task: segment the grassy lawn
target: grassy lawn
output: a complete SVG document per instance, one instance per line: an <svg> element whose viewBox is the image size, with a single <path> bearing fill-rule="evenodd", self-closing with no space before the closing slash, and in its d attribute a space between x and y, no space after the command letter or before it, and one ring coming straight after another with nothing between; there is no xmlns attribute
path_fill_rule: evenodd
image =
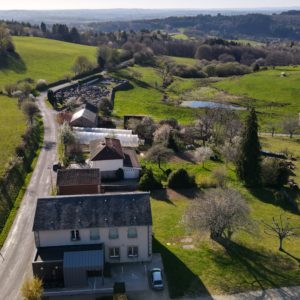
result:
<svg viewBox="0 0 300 300"><path fill-rule="evenodd" d="M232 94L251 98L250 103L255 106L260 113L259 118L262 126L266 125L269 121L281 122L284 118L291 117L298 117L298 113L300 110L300 89L299 84L300 76L300 72L299 68L286 67L288 68L280 67L282 68L255 73L241 77L234 77L215 83L214 86ZM287 77L279 77L282 71L286 71Z"/></svg>
<svg viewBox="0 0 300 300"><path fill-rule="evenodd" d="M91 60L95 62L96 58L96 47L85 46L47 39L32 37L14 37L13 39L19 58L11 58L7 66L0 67L0 87L2 87L8 83L14 83L19 80L29 77L36 80L41 79L47 80L48 82L55 81L64 77L64 75L71 72L70 70L76 58L81 55L85 55Z"/></svg>
<svg viewBox="0 0 300 300"><path fill-rule="evenodd" d="M40 38L28 37L14 37L13 40L19 57L10 58L9 64L0 66L0 90L6 83L14 83L19 80L29 77L36 80L41 79L45 79L49 82L61 79L66 73L70 73L70 69L78 55L84 55L95 62L96 48ZM25 118L21 110L17 109L17 100L9 98L0 95L0 133L1 141L0 146L1 150L0 167L0 177L4 174L5 167L9 160L14 154L14 149L21 141L21 137L26 127Z"/></svg>
<svg viewBox="0 0 300 300"><path fill-rule="evenodd" d="M250 206L252 218L256 225L254 233L239 232L234 235L233 240L229 247L225 247L209 239L206 234L199 234L187 231L182 222L182 217L187 207L194 197L194 193L168 190L153 192L151 201L153 217L154 249L162 253L172 297L201 293L221 294L226 293L234 293L251 290L272 287L300 285L300 277L299 262L288 255L278 251L278 242L276 238L266 235L261 221L271 222L273 216L277 217L284 212L295 226L299 226L300 216L285 210L274 202L274 191L267 189L248 190L237 180L232 166L227 167L223 164L210 161L205 164L205 168L198 164L194 164L177 158L164 165L163 168L177 169L182 167L187 169L192 174L196 176L197 183L201 186L213 185L212 170L221 167L227 168L228 185L237 189L242 193ZM300 239L295 238L284 242L285 250L300 260ZM277 138L262 138L263 149L280 150L280 145ZM285 145L298 156L300 151L299 141L282 141L281 145ZM152 166L158 176L161 172L155 164L147 164ZM300 178L299 165L295 173Z"/></svg>
<svg viewBox="0 0 300 300"><path fill-rule="evenodd" d="M171 35L173 39L186 40L190 39L186 34L182 33L173 33L175 34L171 34Z"/></svg>
<svg viewBox="0 0 300 300"><path fill-rule="evenodd" d="M276 152L284 152L287 150L294 157L298 159L294 163L296 167L295 174L296 175L294 179L298 184L300 187L300 140L299 138L295 138L291 139L287 137L271 137L267 136L269 137L261 137L261 142L262 148Z"/></svg>
<svg viewBox="0 0 300 300"><path fill-rule="evenodd" d="M178 57L172 56L166 56L166 58L168 58L173 61L177 63L178 64L186 65L189 66L193 66L197 64L198 60L193 58Z"/></svg>
<svg viewBox="0 0 300 300"><path fill-rule="evenodd" d="M23 113L17 106L17 100L3 96L0 96L0 138L1 136L0 149L1 156L0 159L0 177L3 176L8 162L15 154L15 147L21 143L22 139L21 137L25 130L26 126L26 121L25 117Z"/></svg>

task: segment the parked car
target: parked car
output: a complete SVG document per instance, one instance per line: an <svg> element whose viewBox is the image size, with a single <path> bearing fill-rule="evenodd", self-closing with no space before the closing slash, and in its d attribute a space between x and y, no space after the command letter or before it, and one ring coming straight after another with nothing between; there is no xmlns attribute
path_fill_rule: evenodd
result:
<svg viewBox="0 0 300 300"><path fill-rule="evenodd" d="M151 287L155 290L163 290L164 286L163 281L163 277L161 269L157 268L153 268L150 272Z"/></svg>

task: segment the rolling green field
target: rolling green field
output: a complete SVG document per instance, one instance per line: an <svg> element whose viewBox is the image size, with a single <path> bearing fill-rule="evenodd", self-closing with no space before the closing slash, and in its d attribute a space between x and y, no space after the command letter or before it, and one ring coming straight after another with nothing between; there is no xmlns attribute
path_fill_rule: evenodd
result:
<svg viewBox="0 0 300 300"><path fill-rule="evenodd" d="M249 102L261 113L259 117L261 124L265 124L270 121L281 122L286 118L291 117L297 117L300 110L300 72L299 68L287 67L288 68L281 67L277 69L259 72L241 77L235 77L224 80L214 84L214 86L231 94L249 98ZM287 74L287 77L282 77L280 76L283 71Z"/></svg>
<svg viewBox="0 0 300 300"><path fill-rule="evenodd" d="M26 78L31 78L35 80L44 79L49 82L58 80L63 78L65 74L69 74L72 66L76 58L81 55L87 56L91 61L95 62L96 58L96 47L85 46L58 41L48 39L32 37L14 37L13 39L19 58L11 58L9 62L6 66L0 68L0 87L2 87L8 83L14 83L19 80Z"/></svg>
<svg viewBox="0 0 300 300"><path fill-rule="evenodd" d="M138 67L137 66L126 69L117 75L129 79L133 87L133 89L126 91L119 91L116 93L114 107L114 115L118 117L123 117L124 115L131 114L146 115L158 120L173 117L183 124L187 124L191 122L195 119L195 115L193 109L176 106L172 103L162 103L163 94L159 87L161 86L161 79L158 73L154 68ZM190 88L192 81L186 81L178 79L177 83L181 84L180 89ZM127 76L134 76L134 72L138 72L139 76L138 81Z"/></svg>
<svg viewBox="0 0 300 300"><path fill-rule="evenodd" d="M205 168L198 164L177 159L162 165L164 169L170 168L174 170L183 167L196 177L197 183L202 187L201 192L209 185L213 186L214 180L212 173L214 169L222 167L227 170L228 186L238 189L246 199L251 210L251 215L255 225L252 232L239 232L235 234L230 248L225 248L221 245L210 240L207 235L187 231L182 221L185 210L194 197L193 193L168 190L163 192L153 192L151 201L153 217L154 249L162 253L172 297L187 295L194 292L215 294L234 293L264 288L295 285L300 285L299 261L300 257L300 238L295 238L284 242L284 249L297 259L278 251L278 239L265 234L263 225L260 221L271 222L273 216L277 217L282 214L290 218L290 222L295 226L299 225L300 219L299 215L290 212L286 208L276 203L273 189L263 189L247 190L236 178L233 166L225 166L224 164L210 161L205 164ZM299 141L295 139L291 140L285 139L280 142L280 138L265 137L261 138L264 149L279 151L285 144L289 150L294 152L295 157L300 158ZM156 164L146 163L152 167L156 175L162 175ZM296 179L299 183L300 171L299 166L297 163ZM300 201L298 194L298 205Z"/></svg>
<svg viewBox="0 0 300 300"><path fill-rule="evenodd" d="M27 78L31 78L36 80L40 79L44 79L49 82L61 79L66 73L70 73L70 69L78 55L85 55L91 60L95 61L96 48L46 39L29 37L14 37L13 39L19 58L15 57L10 59L9 63L5 66L1 65L0 72L0 90L5 84L14 83L19 80ZM17 100L9 98L0 95L0 135L1 139L0 148L1 157L0 162L0 178L9 160L14 154L14 149L21 141L21 137L26 127L25 118L21 110L17 109Z"/></svg>
<svg viewBox="0 0 300 300"><path fill-rule="evenodd" d="M0 146L0 154L1 152L0 161L0 177L3 176L8 162L10 158L14 156L15 147L20 144L22 140L20 136L24 133L26 126L26 121L25 117L23 113L17 106L17 100L3 96L0 96L0 135L1 139Z"/></svg>
<svg viewBox="0 0 300 300"><path fill-rule="evenodd" d="M195 66L193 65L197 64L198 60L193 58L178 57L172 56L164 56L167 58L177 63L178 64L180 64L190 66Z"/></svg>

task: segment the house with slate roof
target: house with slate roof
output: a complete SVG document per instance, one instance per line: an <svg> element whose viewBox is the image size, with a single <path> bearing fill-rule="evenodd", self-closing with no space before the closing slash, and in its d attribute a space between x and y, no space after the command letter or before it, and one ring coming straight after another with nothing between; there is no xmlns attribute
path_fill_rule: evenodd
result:
<svg viewBox="0 0 300 300"><path fill-rule="evenodd" d="M101 178L115 178L117 170L123 170L125 180L126 179L138 179L141 169L135 150L127 148L123 148L119 139L111 138L107 138L104 140L94 140L90 142L90 157L89 161L92 168L99 168L101 172Z"/></svg>
<svg viewBox="0 0 300 300"><path fill-rule="evenodd" d="M38 199L34 220L33 229L36 247L36 253L32 265L34 275L42 279L46 286L57 285L58 282L64 288L85 287L91 276L102 276L104 281L104 273L105 263L117 264L126 263L149 262L152 258L152 218L149 193L141 192L132 192L128 193L47 197Z"/></svg>

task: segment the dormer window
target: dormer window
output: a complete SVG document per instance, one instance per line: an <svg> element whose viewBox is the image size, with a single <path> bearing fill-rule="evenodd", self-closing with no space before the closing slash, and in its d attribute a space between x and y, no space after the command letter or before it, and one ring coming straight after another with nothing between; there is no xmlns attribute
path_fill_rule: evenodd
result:
<svg viewBox="0 0 300 300"><path fill-rule="evenodd" d="M71 241L79 241L80 239L80 237L79 230L71 230Z"/></svg>

